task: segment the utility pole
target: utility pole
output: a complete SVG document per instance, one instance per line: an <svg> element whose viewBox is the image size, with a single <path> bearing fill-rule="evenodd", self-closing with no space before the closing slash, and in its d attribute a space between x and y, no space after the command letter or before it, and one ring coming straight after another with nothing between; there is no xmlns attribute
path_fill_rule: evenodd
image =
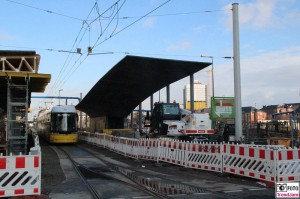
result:
<svg viewBox="0 0 300 199"><path fill-rule="evenodd" d="M234 86L235 106L235 135L236 141L241 141L242 137L242 117L241 92L241 88L240 67L240 59L239 30L239 24L238 7L239 3L234 3L232 4L233 18L233 44L234 64Z"/></svg>

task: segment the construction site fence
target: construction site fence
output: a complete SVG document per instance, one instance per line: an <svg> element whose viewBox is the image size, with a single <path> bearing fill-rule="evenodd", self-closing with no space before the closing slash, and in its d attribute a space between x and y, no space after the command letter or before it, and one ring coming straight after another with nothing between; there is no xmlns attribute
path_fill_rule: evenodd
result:
<svg viewBox="0 0 300 199"><path fill-rule="evenodd" d="M123 155L129 157L136 159L141 159L174 164L184 167L223 173L228 173L274 183L279 182L300 181L300 149L296 148L288 148L278 145L255 145L239 144L217 143L208 143L188 142L167 138L160 138L154 139L150 138L138 139L119 137L98 133L92 134L88 132L83 132L79 134L79 139L88 143L102 147Z"/></svg>
<svg viewBox="0 0 300 199"><path fill-rule="evenodd" d="M11 197L15 196L36 195L41 195L41 150L37 134L33 134L34 142L34 147L30 148L30 152L26 155L21 154L15 155L10 154L9 156L3 156L3 154L0 155L0 197Z"/></svg>

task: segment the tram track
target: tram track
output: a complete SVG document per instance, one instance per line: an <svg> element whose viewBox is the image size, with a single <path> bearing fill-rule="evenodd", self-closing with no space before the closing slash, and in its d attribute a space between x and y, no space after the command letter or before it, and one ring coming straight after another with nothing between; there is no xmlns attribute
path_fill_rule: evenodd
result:
<svg viewBox="0 0 300 199"><path fill-rule="evenodd" d="M93 198L98 199L102 198L100 196L94 187L87 181L82 172L80 168L81 167L80 164L79 164L75 161L74 160L62 147L58 147L58 149L64 153L71 162L72 164L74 169L82 181L86 186L93 197Z"/></svg>
<svg viewBox="0 0 300 199"><path fill-rule="evenodd" d="M64 146L57 146L58 149L66 155L66 156L71 162L75 170L89 190L93 197L97 199L100 198L104 198L99 193L95 187L89 182L88 178L99 179L107 179L115 181L123 185L133 187L131 188L136 189L146 194L140 198L148 198L150 197L163 199L167 199L172 198L165 194L161 193L154 189L148 186L143 185L136 182L131 178L124 174L124 168L120 168L120 167L102 159L89 152L85 148L79 147L91 154L89 155L94 158L99 160L104 163L104 167L103 164L99 170L99 165L94 166L96 167L90 166L88 167L82 164L77 161L66 151ZM111 175L112 171L116 172L118 175L115 174ZM123 176L124 178L120 177L120 175ZM137 196L133 198L138 198Z"/></svg>
<svg viewBox="0 0 300 199"><path fill-rule="evenodd" d="M238 178L224 177L205 172L199 172L162 162L156 163L152 161L142 160L136 160L116 153L107 149L83 143L78 143L75 145L52 145L51 147L56 153L60 160L60 165L66 178L64 182L51 192L51 197L56 198L63 198L73 196L79 198L84 197L89 199L96 198L141 199L150 198L176 198L203 199L207 198L222 199L236 198L255 195L255 198L271 198L267 196L273 195L272 190L265 189L251 182L246 182Z"/></svg>

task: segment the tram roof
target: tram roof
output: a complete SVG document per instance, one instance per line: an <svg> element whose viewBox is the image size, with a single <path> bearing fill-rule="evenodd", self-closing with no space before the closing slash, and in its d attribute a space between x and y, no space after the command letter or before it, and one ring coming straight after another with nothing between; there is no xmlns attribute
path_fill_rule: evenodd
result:
<svg viewBox="0 0 300 199"><path fill-rule="evenodd" d="M76 107L78 109L86 113L92 117L108 116L111 117L125 117L130 114L130 112L142 102L154 93L170 84L195 73L212 64L211 63L165 59L144 57L134 56L128 55L119 62L99 80Z"/></svg>

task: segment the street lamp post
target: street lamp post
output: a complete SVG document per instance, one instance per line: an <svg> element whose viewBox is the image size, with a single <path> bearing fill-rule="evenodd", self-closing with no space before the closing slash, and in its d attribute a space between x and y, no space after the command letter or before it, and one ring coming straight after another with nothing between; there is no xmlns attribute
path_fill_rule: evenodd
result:
<svg viewBox="0 0 300 199"><path fill-rule="evenodd" d="M203 55L200 56L204 58L209 58L211 59L212 73L212 96L214 99L215 94L214 96L214 58L220 58L227 59L231 59L234 57L225 56L227 57L218 57Z"/></svg>
<svg viewBox="0 0 300 199"><path fill-rule="evenodd" d="M201 57L205 58L209 58L211 59L212 71L212 94L213 100L215 96L214 91L214 58L220 58L229 59L233 59L233 57L217 57L211 56L201 55ZM216 124L212 123L213 126ZM211 100L210 98L209 100Z"/></svg>
<svg viewBox="0 0 300 199"><path fill-rule="evenodd" d="M63 89L59 89L59 107L60 105L60 92L64 90Z"/></svg>
<svg viewBox="0 0 300 199"><path fill-rule="evenodd" d="M211 63L212 69L212 96L214 99L214 57L212 56L201 55L201 57L207 58L211 58L211 62L212 64Z"/></svg>

